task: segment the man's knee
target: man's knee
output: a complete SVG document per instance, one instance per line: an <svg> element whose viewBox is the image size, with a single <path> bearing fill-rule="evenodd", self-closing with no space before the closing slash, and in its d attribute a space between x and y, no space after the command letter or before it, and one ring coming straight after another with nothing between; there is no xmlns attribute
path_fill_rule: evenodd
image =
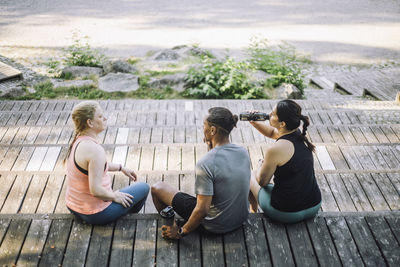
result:
<svg viewBox="0 0 400 267"><path fill-rule="evenodd" d="M164 183L160 181L158 182L157 182L151 186L151 193L153 196L156 195L160 194L162 192L164 188Z"/></svg>

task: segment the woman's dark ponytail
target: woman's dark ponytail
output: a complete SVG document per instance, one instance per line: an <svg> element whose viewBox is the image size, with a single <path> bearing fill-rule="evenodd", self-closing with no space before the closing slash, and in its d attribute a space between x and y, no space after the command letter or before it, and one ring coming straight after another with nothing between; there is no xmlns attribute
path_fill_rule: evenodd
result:
<svg viewBox="0 0 400 267"><path fill-rule="evenodd" d="M306 144L309 149L313 152L315 152L315 145L312 144L308 139L306 135L307 127L310 125L310 121L308 116L300 115L300 120L303 121L303 129L301 135L301 136L303 140Z"/></svg>

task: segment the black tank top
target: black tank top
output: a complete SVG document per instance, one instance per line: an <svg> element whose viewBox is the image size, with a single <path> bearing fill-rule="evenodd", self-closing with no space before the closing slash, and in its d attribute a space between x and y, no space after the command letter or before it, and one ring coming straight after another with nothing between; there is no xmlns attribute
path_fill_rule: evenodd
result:
<svg viewBox="0 0 400 267"><path fill-rule="evenodd" d="M271 197L271 205L275 208L282 211L293 212L310 208L321 202L321 194L315 177L313 157L312 153L301 138L300 129L290 134L282 136L276 140L284 139L293 143L295 151L291 159L285 164L277 168L274 174L274 186Z"/></svg>

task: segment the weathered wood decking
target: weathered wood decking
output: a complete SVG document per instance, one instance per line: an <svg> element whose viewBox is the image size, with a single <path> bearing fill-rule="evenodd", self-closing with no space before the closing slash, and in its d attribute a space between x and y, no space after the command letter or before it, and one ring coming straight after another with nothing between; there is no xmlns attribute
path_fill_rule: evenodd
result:
<svg viewBox="0 0 400 267"><path fill-rule="evenodd" d="M141 214L128 216L111 225L93 227L74 220L65 207L65 172L62 161L73 132L70 112L77 101L0 101L0 226L0 265L35 266L93 266L129 266L177 265L228 266L300 266L375 265L399 266L400 259L400 107L391 102L333 100L329 101L298 101L312 121L308 135L317 146L315 166L323 197L321 212L317 219L294 225L282 225L273 223L259 214L252 215L243 228L223 236L205 236L195 232L179 242L170 242L162 239L159 232L162 222L156 214L150 195ZM151 184L161 180L189 193L194 193L194 163L207 152L202 140L202 119L210 106L226 106L235 113L250 109L270 111L277 101L182 101L124 100L119 101L100 101L108 118L108 129L100 136L109 160L122 163L138 171L140 181L145 181ZM231 136L232 141L247 147L253 165L263 156L263 151L270 142L245 123L240 123ZM129 185L128 179L116 173L113 184L115 189Z"/></svg>

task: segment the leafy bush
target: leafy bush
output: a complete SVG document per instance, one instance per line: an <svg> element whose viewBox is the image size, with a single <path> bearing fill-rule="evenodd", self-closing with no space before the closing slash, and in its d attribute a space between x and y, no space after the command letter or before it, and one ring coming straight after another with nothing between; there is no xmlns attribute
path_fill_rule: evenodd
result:
<svg viewBox="0 0 400 267"><path fill-rule="evenodd" d="M105 56L97 50L92 48L89 44L87 36L83 37L84 38L80 37L78 32L73 32L73 44L66 49L67 54L65 60L66 65L73 66L84 66L97 67L101 67L105 58Z"/></svg>
<svg viewBox="0 0 400 267"><path fill-rule="evenodd" d="M246 73L251 67L247 62L235 62L232 58L228 58L222 61L205 57L202 61L202 66L198 68L190 68L185 79L186 83L185 96L200 98L219 98L242 99L261 98L265 97L263 89L252 84L248 81Z"/></svg>
<svg viewBox="0 0 400 267"><path fill-rule="evenodd" d="M277 47L271 47L265 39L263 40L253 39L248 49L251 57L250 62L256 69L261 70L267 73L274 75L266 81L266 85L272 87L276 87L283 83L290 83L296 86L303 94L305 86L304 81L304 76L302 73L300 65L301 62L309 62L304 58L300 58L296 53L293 47L287 44L281 45Z"/></svg>

